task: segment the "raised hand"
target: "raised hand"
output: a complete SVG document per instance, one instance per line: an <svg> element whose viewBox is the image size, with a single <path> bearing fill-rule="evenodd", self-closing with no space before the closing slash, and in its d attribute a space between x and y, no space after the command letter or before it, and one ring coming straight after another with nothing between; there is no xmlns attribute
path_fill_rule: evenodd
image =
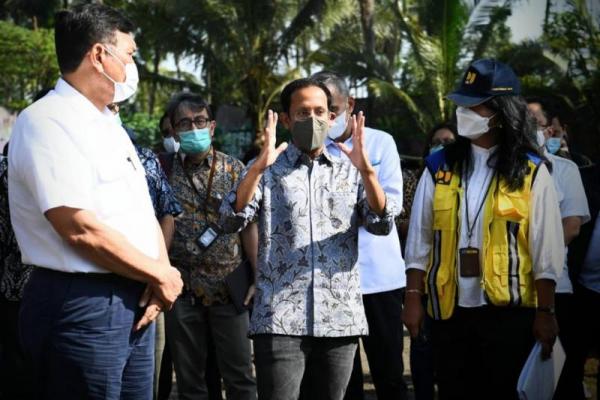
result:
<svg viewBox="0 0 600 400"><path fill-rule="evenodd" d="M336 143L342 152L345 153L355 167L361 172L367 172L372 170L373 168L368 157L364 144L364 134L365 118L361 110L357 116L353 115L349 122L351 126L352 134L352 149L349 149L344 143Z"/></svg>
<svg viewBox="0 0 600 400"><path fill-rule="evenodd" d="M263 133L264 143L260 153L255 162L256 167L263 171L275 162L278 156L286 149L288 145L286 142L282 143L276 148L276 129L278 118L278 114L269 109L267 119L267 123Z"/></svg>

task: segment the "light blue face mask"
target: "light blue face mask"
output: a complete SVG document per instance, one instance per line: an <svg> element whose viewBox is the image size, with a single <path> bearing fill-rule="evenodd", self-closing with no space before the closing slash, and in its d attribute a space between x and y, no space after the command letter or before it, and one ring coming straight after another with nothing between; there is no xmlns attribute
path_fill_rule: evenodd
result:
<svg viewBox="0 0 600 400"><path fill-rule="evenodd" d="M548 152L555 155L560 148L561 146L561 139L559 138L551 137L546 140L545 145Z"/></svg>
<svg viewBox="0 0 600 400"><path fill-rule="evenodd" d="M201 129L195 129L179 133L180 143L180 148L183 153L188 154L194 154L206 152L210 148L211 144L211 137L210 133L209 128L205 128Z"/></svg>
<svg viewBox="0 0 600 400"><path fill-rule="evenodd" d="M429 153L430 155L436 153L436 152L441 150L445 147L441 144L437 144L439 145L432 146L429 151Z"/></svg>

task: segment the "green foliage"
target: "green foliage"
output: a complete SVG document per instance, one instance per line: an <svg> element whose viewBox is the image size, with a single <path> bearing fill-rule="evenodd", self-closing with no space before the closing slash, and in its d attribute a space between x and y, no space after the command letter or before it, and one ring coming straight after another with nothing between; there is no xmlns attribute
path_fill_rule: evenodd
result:
<svg viewBox="0 0 600 400"><path fill-rule="evenodd" d="M565 0L565 6L551 8L555 2L548 1L543 35L537 42L510 43L510 30L505 22L519 0L213 0L173 0L159 1L103 0L105 4L118 8L130 17L138 27L136 37L139 53L136 58L141 80L137 96L121 108L124 121L137 132L139 141L147 146L159 141L157 121L172 93L182 90L198 92L216 107L227 104L246 108L250 124L238 132L257 131L263 126L266 109L278 107L278 95L284 85L291 80L324 69L336 71L347 78L352 88L368 93L368 98L360 102L367 115L369 125L389 131L399 143L400 150L414 149L413 142L436 123L453 118L453 105L444 98L454 87L468 64L475 59L486 57L497 58L510 64L521 78L524 94L553 94L574 113L573 130L583 132L591 150L598 145L600 98L599 88L600 38L597 17L590 15L586 0ZM77 0L22 1L0 1L0 18L11 22L0 22L0 104L18 110L27 105L38 90L53 85L58 75L51 31L37 28L52 26L52 14L60 7L81 2ZM224 132L219 144L230 149L247 140L245 133ZM181 72L179 62L183 59L197 63L197 74ZM175 60L175 70L166 69L166 59ZM404 148L403 141L411 142Z"/></svg>
<svg viewBox="0 0 600 400"><path fill-rule="evenodd" d="M122 111L120 114L123 124L134 131L136 135L136 140L141 146L153 148L161 139L159 128L159 116L151 116L148 114L143 112L139 112L131 114L128 114Z"/></svg>
<svg viewBox="0 0 600 400"><path fill-rule="evenodd" d="M8 22L0 21L0 104L13 110L20 110L28 105L37 92L45 88L54 86L59 73L58 67L55 56L53 32L45 29L32 30L21 27Z"/></svg>

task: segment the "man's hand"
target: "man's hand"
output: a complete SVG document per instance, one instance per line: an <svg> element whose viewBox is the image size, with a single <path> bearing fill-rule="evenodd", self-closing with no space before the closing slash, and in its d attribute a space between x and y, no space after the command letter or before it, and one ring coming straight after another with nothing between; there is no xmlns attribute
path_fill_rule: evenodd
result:
<svg viewBox="0 0 600 400"><path fill-rule="evenodd" d="M275 147L276 141L276 128L278 119L278 115L271 110L268 110L267 123L263 133L264 143L260 153L253 165L262 172L263 171L274 163L280 154L287 148L288 144L285 142L280 144L277 148Z"/></svg>
<svg viewBox="0 0 600 400"><path fill-rule="evenodd" d="M345 153L357 170L361 172L368 172L374 170L370 162L368 155L364 145L364 136L365 118L361 110L358 115L358 117L353 115L349 122L351 126L352 138L352 149L349 149L344 143L336 143L342 152Z"/></svg>
<svg viewBox="0 0 600 400"><path fill-rule="evenodd" d="M557 322L554 314L548 313L549 312L538 311L536 314L533 326L533 335L540 343L542 347L542 360L548 359L551 355L554 343L559 331Z"/></svg>
<svg viewBox="0 0 600 400"><path fill-rule="evenodd" d="M402 320L410 334L411 338L415 339L419 334L424 318L424 311L420 294L416 292L405 293L405 298L404 307L402 313Z"/></svg>
<svg viewBox="0 0 600 400"><path fill-rule="evenodd" d="M170 310L173 304L182 291L183 283L180 273L176 268L169 266L162 273L159 279L159 283L157 285L153 285L152 290L154 294L165 306L166 310Z"/></svg>
<svg viewBox="0 0 600 400"><path fill-rule="evenodd" d="M150 299L143 315L134 327L133 331L138 331L145 327L155 320L162 311L163 307L162 303L156 296L152 296Z"/></svg>
<svg viewBox="0 0 600 400"><path fill-rule="evenodd" d="M256 287L254 283L248 288L248 289L244 302L244 306L249 306L249 305L253 299L256 291Z"/></svg>

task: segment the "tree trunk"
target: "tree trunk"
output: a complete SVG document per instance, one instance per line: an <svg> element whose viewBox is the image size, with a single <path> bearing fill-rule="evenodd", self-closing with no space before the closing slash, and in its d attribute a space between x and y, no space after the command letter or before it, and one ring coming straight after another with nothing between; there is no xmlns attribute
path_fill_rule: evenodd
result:
<svg viewBox="0 0 600 400"><path fill-rule="evenodd" d="M376 62L375 57L375 33L373 28L374 22L374 6L375 8L374 0L358 0L360 8L361 22L364 44L364 51L369 75L373 75ZM373 106L373 96L370 89L368 89L368 95L366 111L367 115L371 113Z"/></svg>
<svg viewBox="0 0 600 400"><path fill-rule="evenodd" d="M157 79L153 78L150 89L149 97L148 102L148 113L151 117L154 111L155 105L157 88L158 84ZM157 48L155 48L153 60L153 70L156 76L159 74L160 54L160 50Z"/></svg>

